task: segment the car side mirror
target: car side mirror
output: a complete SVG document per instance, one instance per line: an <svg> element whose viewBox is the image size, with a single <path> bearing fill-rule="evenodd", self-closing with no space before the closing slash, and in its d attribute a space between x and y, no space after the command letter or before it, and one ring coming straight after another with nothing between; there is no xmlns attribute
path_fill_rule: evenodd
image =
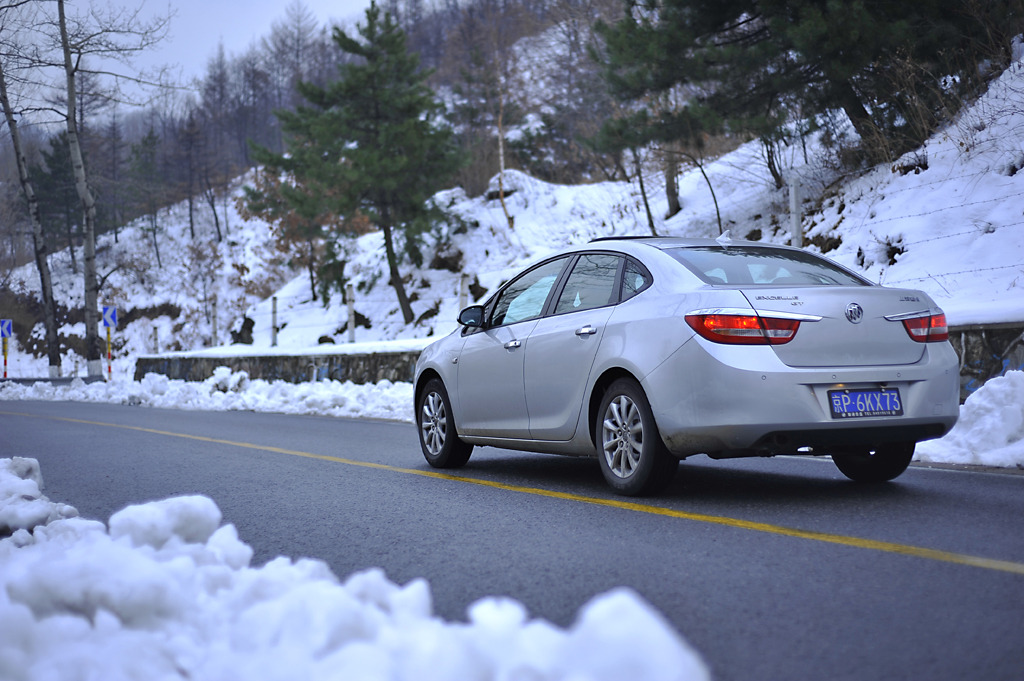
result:
<svg viewBox="0 0 1024 681"><path fill-rule="evenodd" d="M472 305L462 310L459 315L457 320L459 324L469 327L478 328L483 327L484 309L482 305Z"/></svg>

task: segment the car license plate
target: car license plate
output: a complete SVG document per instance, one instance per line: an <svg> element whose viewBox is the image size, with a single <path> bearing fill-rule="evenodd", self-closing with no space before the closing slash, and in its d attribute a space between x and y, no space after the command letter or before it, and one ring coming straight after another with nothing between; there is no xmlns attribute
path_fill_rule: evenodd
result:
<svg viewBox="0 0 1024 681"><path fill-rule="evenodd" d="M903 416L903 408L898 388L891 389L871 389L857 390L853 389L833 390L828 392L832 418L837 419L872 417Z"/></svg>

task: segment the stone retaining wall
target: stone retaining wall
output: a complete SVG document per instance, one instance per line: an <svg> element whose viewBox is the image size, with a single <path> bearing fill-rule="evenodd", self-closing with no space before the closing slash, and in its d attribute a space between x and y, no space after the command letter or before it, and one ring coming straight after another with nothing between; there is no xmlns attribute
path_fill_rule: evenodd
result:
<svg viewBox="0 0 1024 681"><path fill-rule="evenodd" d="M220 357L198 356L142 356L136 361L135 380L140 380L146 373L157 373L176 379L199 382L209 378L217 367L226 366L235 371L246 371L251 379L281 380L293 383L324 380L351 381L358 384L379 382L383 380L409 382L413 380L418 351L400 352L290 356L238 356Z"/></svg>
<svg viewBox="0 0 1024 681"><path fill-rule="evenodd" d="M246 371L252 379L282 380L294 383L329 379L359 383L371 383L383 380L410 382L413 378L418 351L361 354L332 354L301 356L246 356L224 357L190 356L162 356L142 357L137 360L135 377L138 381L147 373L159 373L175 379L203 382L218 366L227 366L234 371ZM950 340L961 360L961 401L991 378L1013 370L1024 370L1024 323L954 327L950 328Z"/></svg>

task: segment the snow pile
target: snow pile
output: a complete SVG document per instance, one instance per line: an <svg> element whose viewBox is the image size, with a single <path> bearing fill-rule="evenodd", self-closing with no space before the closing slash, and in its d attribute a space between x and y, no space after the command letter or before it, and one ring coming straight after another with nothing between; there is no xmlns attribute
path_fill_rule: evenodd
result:
<svg viewBox="0 0 1024 681"><path fill-rule="evenodd" d="M148 374L140 381L118 381L86 383L79 378L66 385L55 385L45 382L24 385L0 382L0 401L49 400L123 404L148 407L211 411L249 411L315 415L350 418L374 418L412 422L413 391L411 383L382 381L376 384L356 384L331 380L297 384L282 381L250 380L246 371L232 372L228 367L218 367L211 377L202 382L175 381L159 374Z"/></svg>
<svg viewBox="0 0 1024 681"><path fill-rule="evenodd" d="M52 503L41 494L42 478L38 462L33 459L16 457L11 459L0 459L0 537L7 536L19 530L30 530L34 527L59 519L77 516L77 510L70 506Z"/></svg>
<svg viewBox="0 0 1024 681"><path fill-rule="evenodd" d="M947 436L939 440L922 443L918 446L917 458L927 461L946 463L955 463L1024 468L1024 371L1011 371L1003 376L991 379L980 389L971 395L961 408L959 421Z"/></svg>
<svg viewBox="0 0 1024 681"><path fill-rule="evenodd" d="M470 605L467 623L445 622L433 616L430 589L423 579L398 587L377 569L358 573L340 582L320 560L278 558L259 568L250 567L252 549L240 540L233 525L223 525L217 504L203 496L178 497L127 508L111 516L109 524L77 518L73 508L49 502L39 494L39 465L32 459L0 459L0 515L9 525L0 543L0 678L11 681L94 679L293 680L340 679L418 681L509 679L595 681L697 681L711 678L703 661L648 604L627 588L600 595L582 607L574 625L566 631L528 615L523 605L511 599L487 598Z"/></svg>

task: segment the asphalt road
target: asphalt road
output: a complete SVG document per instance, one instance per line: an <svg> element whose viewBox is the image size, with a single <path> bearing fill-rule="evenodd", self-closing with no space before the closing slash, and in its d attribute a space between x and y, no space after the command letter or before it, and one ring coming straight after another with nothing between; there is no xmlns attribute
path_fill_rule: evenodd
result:
<svg viewBox="0 0 1024 681"><path fill-rule="evenodd" d="M991 680L1024 678L1024 476L914 468L892 483L868 487L849 482L826 460L779 459L714 462L701 458L684 463L672 488L658 497L630 501L610 494L594 461L485 449L476 450L468 466L450 477L430 470L421 457L412 425L253 413L206 413L78 403L0 402L0 455L39 458L49 498L76 506L84 517L104 519L128 504L193 493L210 495L255 551L254 565L280 555L323 559L341 577L365 568L382 567L397 584L422 576L430 583L438 616L463 621L467 605L484 596L508 595L524 603L533 615L567 627L580 607L594 595L625 584L640 593L704 656L718 680L886 679Z"/></svg>

